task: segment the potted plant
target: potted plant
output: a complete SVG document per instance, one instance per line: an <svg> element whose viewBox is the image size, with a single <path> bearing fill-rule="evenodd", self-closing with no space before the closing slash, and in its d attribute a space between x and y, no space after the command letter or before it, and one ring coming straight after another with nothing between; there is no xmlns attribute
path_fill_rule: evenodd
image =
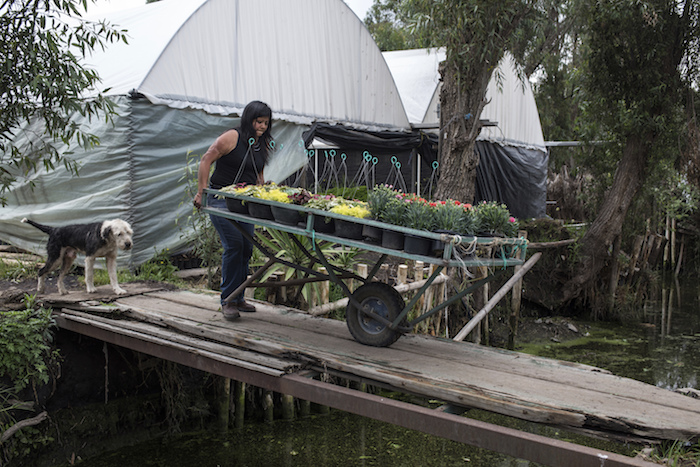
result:
<svg viewBox="0 0 700 467"><path fill-rule="evenodd" d="M479 233L488 236L498 236L513 237L517 235L518 225L517 219L511 215L506 205L493 201L483 201L475 206L474 210L475 222L475 227Z"/></svg>
<svg viewBox="0 0 700 467"><path fill-rule="evenodd" d="M304 206L313 209L325 211L330 211L335 206L339 205L342 199L330 194L323 195L317 194L312 194ZM314 217L314 230L324 233L332 233L334 230L334 223L332 218L316 215Z"/></svg>
<svg viewBox="0 0 700 467"><path fill-rule="evenodd" d="M398 196L401 196L400 191L395 190L391 185L381 184L383 185L377 185L368 193L367 198L368 208L370 212L369 218L373 220L383 222L383 214L386 209L388 202ZM363 226L363 235L368 242L380 243L382 239L382 229L368 225Z"/></svg>
<svg viewBox="0 0 700 467"><path fill-rule="evenodd" d="M408 205L407 199L400 193L387 202L385 207L379 215L382 222L399 226L403 226L405 216ZM404 243L404 235L402 232L386 229L382 233L382 238L381 243L383 247L393 249L403 249Z"/></svg>
<svg viewBox="0 0 700 467"><path fill-rule="evenodd" d="M246 196L251 197L259 189L259 185L248 185L244 183L240 183L221 188L221 192L234 194L238 196ZM229 211L236 213L248 214L248 207L244 201L240 199L228 197L225 197L226 205Z"/></svg>
<svg viewBox="0 0 700 467"><path fill-rule="evenodd" d="M402 225L413 229L427 232L433 230L435 224L434 209L426 200L416 195L412 195L407 198L406 210L403 219ZM404 245L404 249L407 253L425 255L430 253L432 246L432 240L424 237L409 234L405 236Z"/></svg>
<svg viewBox="0 0 700 467"><path fill-rule="evenodd" d="M354 218L367 218L370 214L367 203L355 200L343 200L341 203L331 208L330 212ZM363 235L363 224L359 224L351 221L352 220L335 219L335 234L343 238L362 239Z"/></svg>

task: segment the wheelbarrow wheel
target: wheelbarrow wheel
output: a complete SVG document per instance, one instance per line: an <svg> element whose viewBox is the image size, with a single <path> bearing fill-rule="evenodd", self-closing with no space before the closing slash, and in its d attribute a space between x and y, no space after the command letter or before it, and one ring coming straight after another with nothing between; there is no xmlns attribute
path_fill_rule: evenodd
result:
<svg viewBox="0 0 700 467"><path fill-rule="evenodd" d="M354 339L363 344L380 347L388 346L395 342L402 334L393 330L381 322L365 314L351 302L346 309L346 321L350 332ZM362 308L368 307L375 313L391 322L397 318L405 306L402 296L392 287L384 283L372 282L359 287L352 295L360 304ZM400 324L405 325L405 320Z"/></svg>

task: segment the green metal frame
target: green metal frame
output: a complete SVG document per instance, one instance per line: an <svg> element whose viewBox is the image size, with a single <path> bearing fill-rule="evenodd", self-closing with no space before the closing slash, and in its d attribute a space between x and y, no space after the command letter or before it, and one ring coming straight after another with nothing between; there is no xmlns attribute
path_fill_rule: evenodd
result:
<svg viewBox="0 0 700 467"><path fill-rule="evenodd" d="M369 310L361 310L367 315L396 331L404 333L410 331L415 325L504 274L508 267L522 265L526 256L527 240L520 238L464 237L421 231L366 219L360 219L295 205L236 195L215 190L208 189L204 192L220 196L300 211L307 214L306 228L278 223L272 220L262 219L206 206L206 196L204 196L202 210L207 213L229 219L251 243L269 258L266 264L261 267L229 296L236 296L256 281L272 265L279 263L303 272L307 275L300 282L308 282L320 280L333 282L340 287L353 305L359 309L363 309L342 279L353 279L363 283L371 282L388 256L394 256L436 265L435 270L393 322L391 322ZM444 249L442 257L417 255L331 234L316 232L313 228L315 217L327 217L349 221L427 238L444 241ZM413 307L446 267L479 267L482 266L500 268L456 293L446 300L409 322L407 327L400 325ZM309 259L324 266L327 274L276 257L275 254L240 227L239 221L281 231L287 233ZM365 278L330 264L317 243L323 240L375 252L381 254L379 259ZM453 259L452 255L454 246L460 243L502 247L502 259L473 257L465 260ZM304 236L310 238L314 247L312 253L302 245L294 235ZM509 257L505 255L505 246L511 246L513 251ZM517 250L522 250L522 254L516 255Z"/></svg>

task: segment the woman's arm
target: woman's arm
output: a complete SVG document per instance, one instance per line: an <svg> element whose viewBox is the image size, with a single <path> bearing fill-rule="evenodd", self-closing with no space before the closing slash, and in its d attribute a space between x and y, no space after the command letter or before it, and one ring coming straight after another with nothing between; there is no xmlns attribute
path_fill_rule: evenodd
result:
<svg viewBox="0 0 700 467"><path fill-rule="evenodd" d="M197 186L197 193L195 194L193 202L196 208L200 208L203 191L208 185L211 167L214 162L235 148L238 141L238 130L232 129L219 136L202 157L198 169Z"/></svg>

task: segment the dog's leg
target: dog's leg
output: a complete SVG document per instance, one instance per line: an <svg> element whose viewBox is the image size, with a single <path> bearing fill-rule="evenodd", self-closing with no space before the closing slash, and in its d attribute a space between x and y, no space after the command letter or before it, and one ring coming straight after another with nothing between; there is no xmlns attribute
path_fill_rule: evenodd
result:
<svg viewBox="0 0 700 467"><path fill-rule="evenodd" d="M125 294L128 292L118 285L117 268L116 255L107 255L106 258L107 269L110 281L110 283L114 293L118 295Z"/></svg>
<svg viewBox="0 0 700 467"><path fill-rule="evenodd" d="M62 252L61 257L62 261L62 265L60 270L58 279L57 283L58 289L59 294L65 295L69 292L65 289L64 280L65 276L69 273L72 265L77 255L77 251L72 248L65 248Z"/></svg>
<svg viewBox="0 0 700 467"><path fill-rule="evenodd" d="M45 291L45 280L51 272L56 269L59 264L63 259L64 252L60 245L50 239L48 240L47 247L47 259L44 266L39 270L38 275L37 293L42 295Z"/></svg>
<svg viewBox="0 0 700 467"><path fill-rule="evenodd" d="M94 270L95 256L87 256L85 259L85 279L86 289L88 293L94 293L97 291L94 285Z"/></svg>

